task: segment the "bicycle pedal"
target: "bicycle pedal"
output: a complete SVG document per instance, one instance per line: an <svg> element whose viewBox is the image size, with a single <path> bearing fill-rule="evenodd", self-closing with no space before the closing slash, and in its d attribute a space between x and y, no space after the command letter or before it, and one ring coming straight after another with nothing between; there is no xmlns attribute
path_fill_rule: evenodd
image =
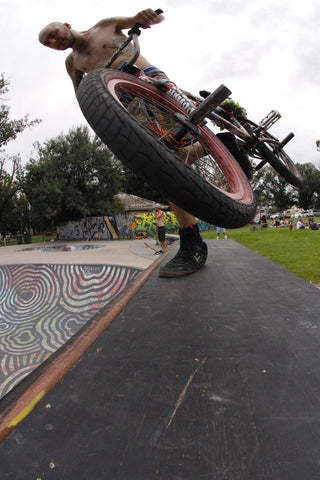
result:
<svg viewBox="0 0 320 480"><path fill-rule="evenodd" d="M276 110L272 110L265 118L263 118L259 124L259 126L265 130L267 130L273 125L281 118L281 114L277 111Z"/></svg>
<svg viewBox="0 0 320 480"><path fill-rule="evenodd" d="M199 95L203 98L207 98L210 94L211 92L205 90L201 90L200 92L199 90Z"/></svg>

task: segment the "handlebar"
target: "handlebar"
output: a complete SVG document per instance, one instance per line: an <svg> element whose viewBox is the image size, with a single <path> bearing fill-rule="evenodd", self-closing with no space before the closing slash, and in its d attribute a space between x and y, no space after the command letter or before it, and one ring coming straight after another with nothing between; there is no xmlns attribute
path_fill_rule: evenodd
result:
<svg viewBox="0 0 320 480"><path fill-rule="evenodd" d="M122 50L132 41L134 42L134 55L128 63L133 64L140 55L140 49L138 40L138 36L141 34L140 29L143 25L138 22L133 25L133 26L129 31L126 39L119 47L114 53L105 66L105 68L110 68L111 66L118 57ZM163 13L163 12L160 8L154 11L159 15Z"/></svg>
<svg viewBox="0 0 320 480"><path fill-rule="evenodd" d="M133 27L129 30L128 35L130 36L136 34L136 35L140 35L140 29L142 26L143 25L138 22L133 25ZM156 11L154 12L158 14L156 15L160 15L164 12L160 9L154 10Z"/></svg>

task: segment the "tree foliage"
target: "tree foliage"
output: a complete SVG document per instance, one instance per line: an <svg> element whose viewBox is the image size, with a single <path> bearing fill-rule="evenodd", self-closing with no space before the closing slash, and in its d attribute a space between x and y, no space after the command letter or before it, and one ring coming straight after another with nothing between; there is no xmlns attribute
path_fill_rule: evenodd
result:
<svg viewBox="0 0 320 480"><path fill-rule="evenodd" d="M62 134L55 138L49 140L42 145L36 145L37 158L31 160L26 166L26 171L23 186L24 191L31 205L31 212L32 224L41 230L50 224L57 225L65 221L78 219L88 216L110 215L121 211L121 205L115 196L119 191L121 180L121 167L112 154L97 137L91 138L87 126L72 128L66 135Z"/></svg>
<svg viewBox="0 0 320 480"><path fill-rule="evenodd" d="M123 192L154 201L155 202L164 204L168 204L168 200L160 193L152 188L138 177L137 175L126 166L122 165L121 190Z"/></svg>
<svg viewBox="0 0 320 480"><path fill-rule="evenodd" d="M0 231L3 235L8 232L15 232L19 230L21 223L19 219L20 215L19 208L19 198L20 178L22 171L20 157L16 156L10 159L6 158L0 159ZM10 163L11 167L6 167Z"/></svg>
<svg viewBox="0 0 320 480"><path fill-rule="evenodd" d="M5 154L5 148L8 142L15 139L19 133L23 132L26 128L31 127L41 121L37 119L29 121L27 114L23 119L13 120L9 118L10 108L5 102L3 96L7 93L10 82L4 78L4 73L0 77L0 150L1 154L0 159L0 231L3 235L8 232L17 232L24 226L23 221L25 214L25 205L22 212L22 197L19 191L20 187L20 180L22 173L21 159L18 155L10 157Z"/></svg>
<svg viewBox="0 0 320 480"><path fill-rule="evenodd" d="M307 163L305 164L297 164L298 167L303 177L303 183L302 187L298 191L298 203L300 208L304 209L308 209L312 207L320 208L319 202L320 188L320 171L316 166L311 163Z"/></svg>
<svg viewBox="0 0 320 480"><path fill-rule="evenodd" d="M278 210L284 210L295 203L300 209L320 208L320 170L312 163L305 164L296 164L303 178L302 187L298 188L293 187L287 182L271 167L266 167L258 171L253 177L252 186L256 196L258 205L272 205Z"/></svg>
<svg viewBox="0 0 320 480"><path fill-rule="evenodd" d="M272 205L278 210L285 210L295 202L296 194L296 190L271 167L269 166L260 170L255 174L251 183L257 200L257 204L262 205Z"/></svg>
<svg viewBox="0 0 320 480"><path fill-rule="evenodd" d="M1 97L0 114L0 148L6 146L8 142L15 139L19 133L23 132L26 128L34 126L36 124L41 122L41 120L35 119L29 122L29 116L25 115L22 119L14 120L9 119L10 108L7 104L6 105ZM7 93L10 82L4 78L4 73L0 77L0 97Z"/></svg>

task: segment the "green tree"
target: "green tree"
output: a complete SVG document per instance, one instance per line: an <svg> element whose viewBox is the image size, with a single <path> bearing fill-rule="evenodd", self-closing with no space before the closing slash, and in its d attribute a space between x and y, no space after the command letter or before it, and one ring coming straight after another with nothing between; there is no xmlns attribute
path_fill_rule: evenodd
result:
<svg viewBox="0 0 320 480"><path fill-rule="evenodd" d="M49 140L42 145L36 145L37 158L31 160L26 164L23 186L24 191L31 206L31 213L32 225L41 230L52 224L56 225L69 220L73 220L88 216L105 215L115 214L122 210L122 206L115 196L119 191L121 180L121 168L119 163L97 137L91 138L87 126L72 128L66 135L62 134L55 138Z"/></svg>
<svg viewBox="0 0 320 480"><path fill-rule="evenodd" d="M10 83L2 74L0 77L0 230L2 234L10 231L15 233L25 226L21 224L22 213L18 210L21 203L19 200L20 179L22 171L20 156L10 156L5 155L5 148L9 141L14 140L18 134L40 122L41 121L37 119L30 121L27 114L23 119L14 120L10 119L10 108L5 102L4 96L8 91Z"/></svg>
<svg viewBox="0 0 320 480"><path fill-rule="evenodd" d="M14 233L20 230L20 222L17 216L17 210L18 202L17 202L20 183L19 179L22 171L20 158L16 156L10 159L5 157L0 160L0 232L3 234L10 232ZM7 168L8 163L12 165Z"/></svg>
<svg viewBox="0 0 320 480"><path fill-rule="evenodd" d="M156 202L164 204L168 204L168 200L160 193L153 189L146 183L140 179L137 175L126 166L122 165L121 188L122 192L138 196L139 197L155 201Z"/></svg>
<svg viewBox="0 0 320 480"><path fill-rule="evenodd" d="M1 104L0 109L0 148L6 146L8 142L15 139L19 133L23 132L27 127L29 128L40 122L42 120L36 119L29 121L29 116L25 114L24 118L16 120L10 120L9 115L10 111L10 107L4 103L4 99L0 98ZM7 93L10 82L4 78L4 73L0 77L0 97L1 97Z"/></svg>
<svg viewBox="0 0 320 480"><path fill-rule="evenodd" d="M298 204L300 208L305 209L316 207L319 199L320 189L320 171L314 164L310 163L304 164L297 164L303 178L303 183L302 187L298 190L297 194Z"/></svg>
<svg viewBox="0 0 320 480"><path fill-rule="evenodd" d="M272 196L271 192L266 190L265 185L265 178L266 170L267 169L263 168L256 172L255 172L251 181L250 181L252 188L254 192L257 205L262 206L272 205Z"/></svg>
<svg viewBox="0 0 320 480"><path fill-rule="evenodd" d="M262 205L273 205L278 210L284 210L291 206L295 198L295 189L271 167L267 166L260 170L255 174L251 183L256 196L257 204Z"/></svg>

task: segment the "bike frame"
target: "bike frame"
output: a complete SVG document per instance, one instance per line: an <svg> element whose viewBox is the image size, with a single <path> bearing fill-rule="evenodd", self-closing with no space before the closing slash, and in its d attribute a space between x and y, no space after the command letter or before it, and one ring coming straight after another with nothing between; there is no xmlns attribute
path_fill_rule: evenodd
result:
<svg viewBox="0 0 320 480"><path fill-rule="evenodd" d="M180 115L180 120L184 123L185 127L194 131L196 129L195 125L202 122L210 113L213 110L225 100L232 92L223 85L219 87L204 100L201 98L197 105L190 101L186 94L172 82L164 80L162 86L169 95L176 100L189 115L189 118L185 117L183 121ZM133 65L140 54L140 47L138 38L141 32L140 30L141 26L138 22L129 30L127 39L118 48L105 66L105 68L110 68L114 62L129 43L133 42L134 54L132 58L127 62L125 66L121 66L119 70L127 71L125 67L131 66L136 68L135 75L139 78L149 83L155 84L154 80L146 75L139 69ZM182 136L182 131L173 133L175 138ZM158 9L155 13L162 14L162 10Z"/></svg>
<svg viewBox="0 0 320 480"><path fill-rule="evenodd" d="M159 82L155 81L134 65L140 54L139 38L141 25L137 22L129 31L126 40L118 48L104 67L109 69L119 56L126 46L133 42L134 54L130 60L125 64L135 68L134 75L141 79L158 87L176 100L189 115L189 117L178 114L180 119L184 125L177 132L173 132L173 137L177 140L184 135L187 129L191 130L196 133L196 125L208 118L214 125L219 127L228 131L241 140L248 155L254 158L261 159L258 150L261 144L266 143L271 146L275 154L279 152L295 135L291 132L284 140L280 141L268 133L267 130L282 117L277 111L271 111L258 125L245 117L241 117L224 109L219 105L230 96L231 92L223 84L205 99L191 95L192 101L186 93L169 80L164 80ZM255 168L256 171L263 167L268 161L262 160ZM119 70L127 71L125 67L121 66ZM155 13L162 14L162 10L158 9Z"/></svg>

